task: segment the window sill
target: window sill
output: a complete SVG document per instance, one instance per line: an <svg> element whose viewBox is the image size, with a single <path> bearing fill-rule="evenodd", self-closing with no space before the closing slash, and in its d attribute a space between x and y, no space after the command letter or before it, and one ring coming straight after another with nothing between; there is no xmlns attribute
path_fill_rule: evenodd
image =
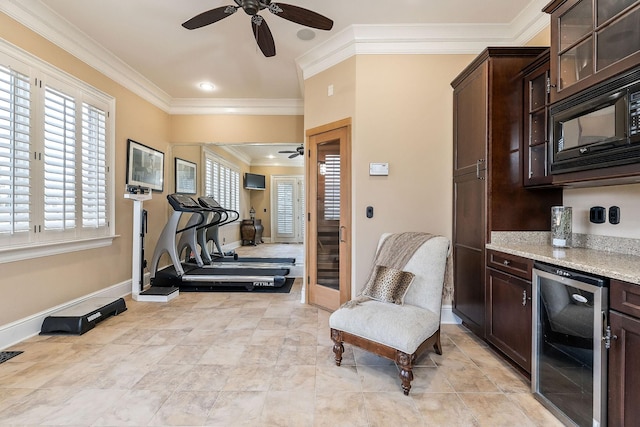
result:
<svg viewBox="0 0 640 427"><path fill-rule="evenodd" d="M119 237L118 235L112 235L103 237L63 242L50 242L43 244L34 244L27 246L10 247L0 248L0 264L31 259L48 256L61 254L92 249L109 246L112 244L114 238Z"/></svg>

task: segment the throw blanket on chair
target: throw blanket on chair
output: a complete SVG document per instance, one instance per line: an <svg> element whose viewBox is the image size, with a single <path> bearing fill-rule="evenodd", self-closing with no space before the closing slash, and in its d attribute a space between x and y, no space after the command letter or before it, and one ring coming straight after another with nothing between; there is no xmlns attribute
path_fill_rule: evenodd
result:
<svg viewBox="0 0 640 427"><path fill-rule="evenodd" d="M370 282L375 279L376 266L381 265L399 270L403 270L405 266L417 250L426 242L435 236L433 234L421 232L405 232L403 233L393 234L387 237L382 243L374 259L369 278L363 289L365 289ZM361 295L345 303L342 307L351 308L369 299L368 297Z"/></svg>

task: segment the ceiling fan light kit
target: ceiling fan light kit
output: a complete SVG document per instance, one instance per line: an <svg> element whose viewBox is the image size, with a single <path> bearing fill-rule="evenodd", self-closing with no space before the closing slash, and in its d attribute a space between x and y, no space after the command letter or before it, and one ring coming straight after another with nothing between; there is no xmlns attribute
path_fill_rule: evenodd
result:
<svg viewBox="0 0 640 427"><path fill-rule="evenodd" d="M276 52L274 39L266 22L262 16L257 14L262 10L267 9L273 14L287 20L304 26L329 31L333 26L333 20L310 10L293 5L281 3L273 3L269 0L234 0L237 6L230 5L218 7L202 13L184 22L182 26L187 29L192 30L212 24L232 15L241 7L247 15L251 15L251 24L255 39L265 57L275 56Z"/></svg>

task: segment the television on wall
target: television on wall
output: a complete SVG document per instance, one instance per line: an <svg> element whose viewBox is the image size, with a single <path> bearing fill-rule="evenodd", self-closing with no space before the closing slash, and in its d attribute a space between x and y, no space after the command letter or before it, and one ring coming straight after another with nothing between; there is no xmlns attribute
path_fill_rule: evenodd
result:
<svg viewBox="0 0 640 427"><path fill-rule="evenodd" d="M244 178L244 188L252 190L265 190L265 176L259 174L245 173Z"/></svg>

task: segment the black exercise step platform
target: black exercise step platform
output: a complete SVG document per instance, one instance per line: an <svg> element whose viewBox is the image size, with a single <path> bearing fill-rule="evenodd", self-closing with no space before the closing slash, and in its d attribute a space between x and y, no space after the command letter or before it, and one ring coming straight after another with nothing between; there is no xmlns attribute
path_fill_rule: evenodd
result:
<svg viewBox="0 0 640 427"><path fill-rule="evenodd" d="M40 335L81 335L95 327L101 321L111 316L119 314L127 310L124 299L102 298L92 298L62 310L52 315L45 318L42 325Z"/></svg>

